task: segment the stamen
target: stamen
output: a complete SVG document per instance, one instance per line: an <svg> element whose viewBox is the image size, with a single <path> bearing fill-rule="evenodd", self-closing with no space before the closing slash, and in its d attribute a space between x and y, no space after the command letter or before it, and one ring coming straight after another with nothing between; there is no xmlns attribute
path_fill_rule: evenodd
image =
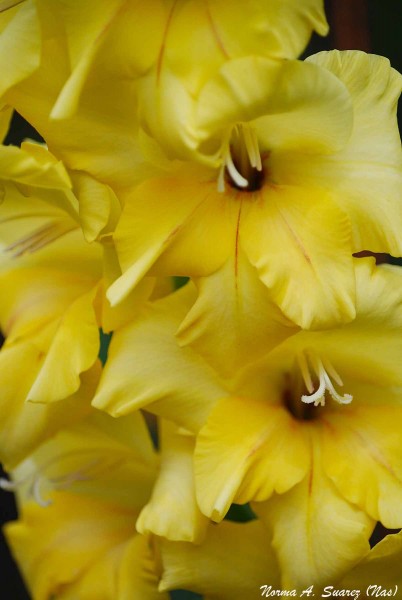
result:
<svg viewBox="0 0 402 600"><path fill-rule="evenodd" d="M96 453L97 449L85 451L79 451L67 453L61 456L56 456L47 462L40 466L35 470L30 471L25 477L15 481L10 481L4 478L0 478L0 488L6 491L15 492L22 486L27 485L27 494L33 498L40 506L46 507L52 504L52 500L43 498L43 488L45 484L49 489L62 490L67 489L76 482L82 482L95 479L103 473L116 468L127 458L122 456L113 459L97 457L91 460L78 470L68 472L58 476L52 477L46 476L46 471L65 460L71 458L82 457L88 454Z"/></svg>
<svg viewBox="0 0 402 600"><path fill-rule="evenodd" d="M4 478L0 478L0 489L5 490L3 491L13 492L16 490L17 486L16 482L10 481Z"/></svg>
<svg viewBox="0 0 402 600"><path fill-rule="evenodd" d="M43 499L41 487L44 480L40 477L36 477L33 482L31 489L32 496L39 506L46 508L52 504L52 501L49 499Z"/></svg>
<svg viewBox="0 0 402 600"><path fill-rule="evenodd" d="M304 382L309 393L312 394L314 390L314 388L310 372L305 354L301 353L302 354L297 355L297 360Z"/></svg>
<svg viewBox="0 0 402 600"><path fill-rule="evenodd" d="M314 403L314 407L319 405L324 406L325 404L325 389L326 391L325 381L320 372L319 379L319 386L317 390L313 393L309 395L302 395L301 400L308 404Z"/></svg>
<svg viewBox="0 0 402 600"><path fill-rule="evenodd" d="M218 184L217 188L219 193L223 193L225 190L225 168L226 166L224 162L221 167L219 173L218 180Z"/></svg>
<svg viewBox="0 0 402 600"><path fill-rule="evenodd" d="M247 152L250 162L251 166L259 171L263 170L262 169L262 165L261 158L259 150L258 139L255 130L248 126L243 126L242 129L243 134Z"/></svg>
<svg viewBox="0 0 402 600"><path fill-rule="evenodd" d="M301 372L307 388L310 394L301 396L301 399L304 403L325 406L325 394L327 390L332 398L340 404L349 404L353 399L352 394L346 394L342 395L337 392L331 379L331 376L339 386L343 386L343 382L341 378L330 362L326 359L324 361L314 355L306 355L303 353L297 357ZM311 393L313 390L311 374L309 369L308 358L319 381L318 389L313 393Z"/></svg>
<svg viewBox="0 0 402 600"><path fill-rule="evenodd" d="M55 241L76 228L77 226L58 222L53 222L45 225L4 248L4 252L10 252L13 258L17 258L22 256L27 253L33 253Z"/></svg>
<svg viewBox="0 0 402 600"><path fill-rule="evenodd" d="M232 128L228 136L224 139L221 152L221 166L218 178L218 192L224 192L225 188L225 179L224 177L226 169L235 187L242 189L252 189L253 183L256 178L255 170L261 172L262 170L262 164L257 135L254 129L249 124L238 124Z"/></svg>
<svg viewBox="0 0 402 600"><path fill-rule="evenodd" d="M229 173L232 179L237 186L242 187L244 188L248 186L248 180L243 177L236 168L233 162L230 152L229 152L227 156L226 155L225 163Z"/></svg>

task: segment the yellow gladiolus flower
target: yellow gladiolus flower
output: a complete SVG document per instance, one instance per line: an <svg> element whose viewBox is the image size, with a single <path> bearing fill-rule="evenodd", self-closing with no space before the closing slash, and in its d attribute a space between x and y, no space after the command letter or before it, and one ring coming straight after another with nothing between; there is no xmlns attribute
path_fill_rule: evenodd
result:
<svg viewBox="0 0 402 600"><path fill-rule="evenodd" d="M180 348L173 336L192 299L193 291L185 288L167 299L158 302L142 316L116 334L109 349L109 356L93 405L118 416L145 406L153 412L169 418L197 435L194 463L198 502L204 514L217 522L224 517L232 502L242 503L254 501L254 507L272 530L285 585L303 585L309 581L320 583L340 576L365 554L370 533L376 520L388 527L400 527L402 522L402 443L398 432L401 426L402 412L400 401L401 371L401 274L397 268L375 267L372 262L355 259L357 282L357 318L341 328L312 332L303 331L291 336L267 355L226 379L189 347ZM125 366L132 355L139 357L129 373ZM296 564L292 557L296 546L299 559Z"/></svg>
<svg viewBox="0 0 402 600"><path fill-rule="evenodd" d="M192 466L193 440L188 436L179 435L170 424L163 424L162 453L158 474L158 459L141 414L137 413L117 420L97 411L93 411L86 419L61 431L52 439L43 445L13 472L13 482L1 481L5 489L16 489L21 513L19 521L6 525L6 535L35 600L53 597L62 600L69 598L144 599L168 598L166 594L158 594L157 589L160 572L159 560L151 534L182 541L201 541L209 522L196 507ZM147 535L137 535L135 529L137 519L137 529Z"/></svg>
<svg viewBox="0 0 402 600"><path fill-rule="evenodd" d="M401 233L402 227L399 199L402 187L402 156L396 118L396 102L401 90L402 77L383 58L358 52L331 52L317 55L306 62L289 61L284 63L258 57L248 57L230 61L223 66L219 75L204 86L197 103L196 129L200 142L192 163L173 164L169 175L147 179L128 196L115 236L117 250L124 275L108 291L111 302L117 302L148 272L205 278L221 270L223 278L231 273L232 282L239 282L238 266L241 253L270 291L273 299L288 318L304 328L330 327L355 317L355 283L352 254L364 250L402 255ZM217 167L202 166L200 162L209 162Z"/></svg>
<svg viewBox="0 0 402 600"><path fill-rule="evenodd" d="M20 521L6 525L6 536L21 567L24 578L35 599L56 598L122 598L144 600L157 598L157 570L150 542L146 537L135 535L135 520L150 494L156 469L155 455L144 424L139 414L115 422L101 414L95 414L70 429L65 430L37 451L35 455L16 470L14 477L19 490L18 495L21 512Z"/></svg>

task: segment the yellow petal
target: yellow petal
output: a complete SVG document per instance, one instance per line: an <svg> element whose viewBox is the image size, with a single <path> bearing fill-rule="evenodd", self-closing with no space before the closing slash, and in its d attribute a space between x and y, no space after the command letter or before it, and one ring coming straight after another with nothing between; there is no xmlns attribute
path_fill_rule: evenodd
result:
<svg viewBox="0 0 402 600"><path fill-rule="evenodd" d="M277 562L270 545L270 535L258 520L247 523L238 523L224 522L217 527L210 527L205 542L200 546L187 543L175 543L165 540L161 541L161 553L163 572L160 590L185 589L200 593L207 600L244 600L260 594L260 585L269 584L275 589L279 589L279 572Z"/></svg>
<svg viewBox="0 0 402 600"><path fill-rule="evenodd" d="M47 6L47 1L41 0L42 9L41 14L46 16L46 11L54 11L57 16L63 23L66 33L66 37L72 69L72 73L65 84L51 112L53 118L64 118L73 115L79 101L82 88L90 73L94 58L111 22L125 2L121 0L102 1L98 2L90 0L84 4L78 4L70 2L58 3ZM86 23L87 27L82 27L82 23Z"/></svg>
<svg viewBox="0 0 402 600"><path fill-rule="evenodd" d="M76 392L80 384L80 374L90 368L97 359L99 348L99 329L93 305L97 287L81 296L69 307L56 325L51 343L38 376L28 394L28 400L36 402L52 402L66 397ZM70 350L66 357L66 349Z"/></svg>
<svg viewBox="0 0 402 600"><path fill-rule="evenodd" d="M85 598L85 600L111 600L117 596L116 579L120 564L127 548L128 544L123 542L123 543L107 551L97 559L94 565L90 565L89 569L75 582L63 586L57 596L58 600L75 600L78 598Z"/></svg>
<svg viewBox="0 0 402 600"><path fill-rule="evenodd" d="M57 598L61 600L75 600L80 597L86 600L113 600L117 598L121 600L168 600L168 596L157 591L159 579L153 553L147 538L140 536L133 536L128 542L120 545L106 553L74 584L66 587Z"/></svg>
<svg viewBox="0 0 402 600"><path fill-rule="evenodd" d="M137 529L141 534L150 533L175 541L186 541L196 543L200 543L205 536L208 520L200 511L196 503L193 467L193 459L194 441L192 437L178 433L172 425L163 420L162 425L161 446L162 450L160 472L155 484L150 502L143 508L136 525Z"/></svg>
<svg viewBox="0 0 402 600"><path fill-rule="evenodd" d="M0 140L3 141L8 131L13 111L11 107L5 106L0 109Z"/></svg>
<svg viewBox="0 0 402 600"><path fill-rule="evenodd" d="M132 513L110 505L64 492L58 493L53 504L45 508L30 502L24 506L21 519L6 526L6 535L14 555L20 565L25 580L34 597L40 599L48 598L58 593L64 586L74 583L82 577L94 563L101 559L104 553L129 539L133 532Z"/></svg>
<svg viewBox="0 0 402 600"><path fill-rule="evenodd" d="M3 96L6 91L27 77L40 66L40 30L34 1L28 1L23 3L13 15L1 32L0 39L0 68L2 75L0 87L0 95Z"/></svg>
<svg viewBox="0 0 402 600"><path fill-rule="evenodd" d="M374 524L365 514L343 499L323 472L320 463L319 452L315 452L308 475L297 485L284 495L276 496L262 504L253 503L253 508L273 531L273 545L277 554L282 576L282 589L305 589L309 586L331 583L338 578L361 558L365 556L369 548L368 540Z"/></svg>
<svg viewBox="0 0 402 600"><path fill-rule="evenodd" d="M120 203L112 189L108 186L101 183L89 176L84 174L79 174L73 179L79 203L80 220L85 237L88 242L92 242L98 238L101 233L107 233L114 230L121 211Z"/></svg>
<svg viewBox="0 0 402 600"><path fill-rule="evenodd" d="M326 474L334 483L339 491L345 498L365 511L374 519L382 522L386 527L393 528L401 527L402 521L402 446L399 434L402 420L402 406L388 405L386 391L379 389L378 401L381 405L365 406L363 398L357 407L350 406L346 411L334 413L325 418L322 434L323 462Z"/></svg>
<svg viewBox="0 0 402 600"><path fill-rule="evenodd" d="M45 443L41 445L29 459L20 465L12 474L16 483L19 500L24 502L24 495L30 499L33 491L35 498L46 503L51 500L54 490L66 489L70 492L83 497L90 497L103 502L118 505L131 511L134 522L143 506L148 502L157 470L157 458L143 416L139 411L117 420L104 413L92 409L83 420L76 418L73 424L68 423Z"/></svg>
<svg viewBox="0 0 402 600"><path fill-rule="evenodd" d="M62 189L71 187L70 181L67 173L64 167L60 161L56 161L50 153L46 153L47 162L36 153L37 149L39 153L42 148L39 144L28 144L26 143L22 145L21 149L13 146L0 146L0 171L2 180L11 180L19 183L41 188Z"/></svg>
<svg viewBox="0 0 402 600"><path fill-rule="evenodd" d="M108 290L108 296L113 304L123 297L159 259L156 270L158 274L169 275L201 275L208 274L219 268L228 255L234 239L235 223L235 206L230 202L231 196L223 196L217 192L215 175L208 170L188 169L183 168L176 173L174 177L153 179L145 182L136 188L127 202L115 234L115 240L120 262L124 275ZM205 244L206 233L212 243Z"/></svg>
<svg viewBox="0 0 402 600"><path fill-rule="evenodd" d="M402 556L402 533L392 535L388 535L375 546L365 558L340 581L337 587L341 587L348 589L356 588L366 590L371 586L370 591L373 595L384 591L375 586L382 586L382 588L388 590L402 585L402 573L400 567Z"/></svg>
<svg viewBox="0 0 402 600"><path fill-rule="evenodd" d="M0 371L3 384L3 391L1 397L1 408L2 420L0 430L0 460L8 469L12 468L23 459L39 445L62 428L67 426L71 423L84 417L90 410L90 403L96 388L100 374L100 365L96 364L89 372L83 375L80 388L74 395L64 399L62 403L57 403L49 405L35 404L25 401L31 386L37 376L41 363L41 352L30 343L23 343L7 348L3 348L0 354Z"/></svg>
<svg viewBox="0 0 402 600"><path fill-rule="evenodd" d="M169 600L169 595L158 591L159 577L159 566L154 551L152 541L148 536L142 536L138 535L131 538L125 552L119 569L117 586L118 590L117 594L113 598L121 600Z"/></svg>
<svg viewBox="0 0 402 600"><path fill-rule="evenodd" d="M215 400L224 394L223 387L214 371L191 348L180 348L175 338L175 333L181 321L194 300L194 290L188 285L177 292L148 306L132 323L114 333L109 349L108 358L93 405L97 408L105 410L114 416L120 416L142 407L173 420L187 429L196 431L205 421L211 406Z"/></svg>
<svg viewBox="0 0 402 600"><path fill-rule="evenodd" d="M253 0L246 5L240 0L234 0L229 4L223 0L219 0L212 3L194 1L186 3L173 13L167 43L165 58L167 65L184 79L194 95L206 80L210 78L223 62L231 58L247 55L274 56L280 58L295 58L303 49L314 29L324 35L328 30L321 0L314 0L300 4L293 0L262 2ZM197 23L197 28L191 28L191 23Z"/></svg>
<svg viewBox="0 0 402 600"><path fill-rule="evenodd" d="M400 197L402 186L402 153L396 115L397 101L402 89L402 76L390 66L389 59L356 51L337 52L333 51L318 54L308 59L337 76L347 87L353 102L354 113L352 134L346 146L339 152L330 156L315 157L311 160L298 157L299 174L306 182L313 181L332 190L336 195L336 202L348 213L353 227L354 251L369 250L376 252L388 252L399 257L402 252L401 237L402 217L396 199ZM290 174L296 161L285 158L286 168Z"/></svg>
<svg viewBox="0 0 402 600"><path fill-rule="evenodd" d="M52 120L49 116L53 105L70 72L66 47L60 41L58 31L49 24L42 24L44 28L44 38L42 42L42 55L41 66L31 77L8 92L7 101L34 126L46 141L49 147L67 167L88 173L107 184L115 184L119 188L128 186L142 178L141 170L144 159L140 153L137 136L138 122L131 94L116 94L113 85L108 81L100 86L94 85L83 92L80 111L70 118L63 120ZM49 19L53 14L48 11Z"/></svg>
<svg viewBox="0 0 402 600"><path fill-rule="evenodd" d="M288 412L277 405L246 398L229 397L219 401L211 412L207 422L198 435L196 446L194 467L198 502L202 512L215 521L221 521L232 503L246 503L252 500L262 501L270 496L274 491L282 493L288 490L303 478L308 467L309 451L301 429Z"/></svg>
<svg viewBox="0 0 402 600"><path fill-rule="evenodd" d="M265 186L260 192L260 196L251 204L245 206L246 213L241 226L241 244L250 261L257 269L262 280L272 291L272 295L286 316L304 328L329 327L352 320L355 315L355 283L352 258L350 225L346 216L336 205L329 195L318 189L306 189L284 186Z"/></svg>
<svg viewBox="0 0 402 600"><path fill-rule="evenodd" d="M217 150L222 143L224 136L231 127L237 123L251 122L256 130L262 152L268 152L293 148L306 153L329 152L342 147L348 139L352 128L352 108L349 95L344 85L333 75L326 70L312 64L295 61L281 61L254 56L229 61L223 66L218 76L206 84L201 93L197 104L196 123L201 139L214 141Z"/></svg>
<svg viewBox="0 0 402 600"><path fill-rule="evenodd" d="M235 251L221 269L205 278L197 280L198 296L197 301L186 316L179 329L178 338L181 344L189 345L207 359L209 363L229 377L252 361L260 358L287 337L297 331L272 302L269 292L259 279L257 272L249 263L235 242Z"/></svg>
<svg viewBox="0 0 402 600"><path fill-rule="evenodd" d="M295 355L303 351L312 351L319 357L328 359L344 380L346 392L349 383L358 382L373 386L379 398L382 392L379 391L383 385L384 393L388 394L385 386L402 386L402 375L400 367L402 351L400 331L402 326L402 273L399 268L388 265L376 266L374 259L355 259L356 291L356 303L357 315L355 320L341 327L318 332L301 332L287 340L275 351L275 355L281 364L291 368ZM275 358L271 354L271 361Z"/></svg>

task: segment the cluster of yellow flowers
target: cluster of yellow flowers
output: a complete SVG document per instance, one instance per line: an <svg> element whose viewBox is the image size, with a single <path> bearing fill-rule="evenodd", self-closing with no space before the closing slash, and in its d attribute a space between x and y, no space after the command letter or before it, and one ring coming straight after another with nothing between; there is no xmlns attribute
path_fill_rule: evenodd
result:
<svg viewBox="0 0 402 600"><path fill-rule="evenodd" d="M0 148L0 326L6 340L0 352L0 459L11 476L0 485L17 493L19 518L4 530L34 600L167 600L170 590L185 589L202 594L206 600L246 600L278 592L300 593L310 586L344 589L402 585L402 534L389 535L370 551L369 539L377 522L392 530L402 528L402 270L357 256L364 251L402 256L402 153L395 112L402 79L385 58L356 51L327 51L298 61L313 31L327 34L322 0L1 0L0 5L0 131L3 140L15 109L42 135L47 145L30 142ZM226 518L233 504L247 504L252 520L238 523ZM181 289L173 289L177 277L187 278Z"/></svg>

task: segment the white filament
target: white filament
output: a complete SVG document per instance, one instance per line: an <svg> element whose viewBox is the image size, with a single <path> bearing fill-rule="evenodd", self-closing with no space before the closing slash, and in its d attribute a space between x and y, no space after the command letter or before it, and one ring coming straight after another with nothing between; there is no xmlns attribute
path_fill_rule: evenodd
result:
<svg viewBox="0 0 402 600"><path fill-rule="evenodd" d="M340 394L335 388L331 378L340 386L343 386L343 381L331 363L327 360L324 361L314 355L306 355L303 353L298 356L298 360L302 376L309 394L302 395L301 399L304 403L325 406L325 395L327 391L335 401L341 404L349 404L353 399L352 394ZM314 387L308 362L309 357L312 368L318 379L318 388L314 392Z"/></svg>
<svg viewBox="0 0 402 600"><path fill-rule="evenodd" d="M237 124L231 131L224 141L222 146L221 161L221 166L218 177L218 183L217 188L219 192L225 192L225 181L224 177L226 168L230 177L236 186L240 188L247 188L250 182L247 178L242 175L236 166L231 152L237 152L241 155L244 148L251 167L260 171L262 170L262 164L257 135L254 129L249 124Z"/></svg>

